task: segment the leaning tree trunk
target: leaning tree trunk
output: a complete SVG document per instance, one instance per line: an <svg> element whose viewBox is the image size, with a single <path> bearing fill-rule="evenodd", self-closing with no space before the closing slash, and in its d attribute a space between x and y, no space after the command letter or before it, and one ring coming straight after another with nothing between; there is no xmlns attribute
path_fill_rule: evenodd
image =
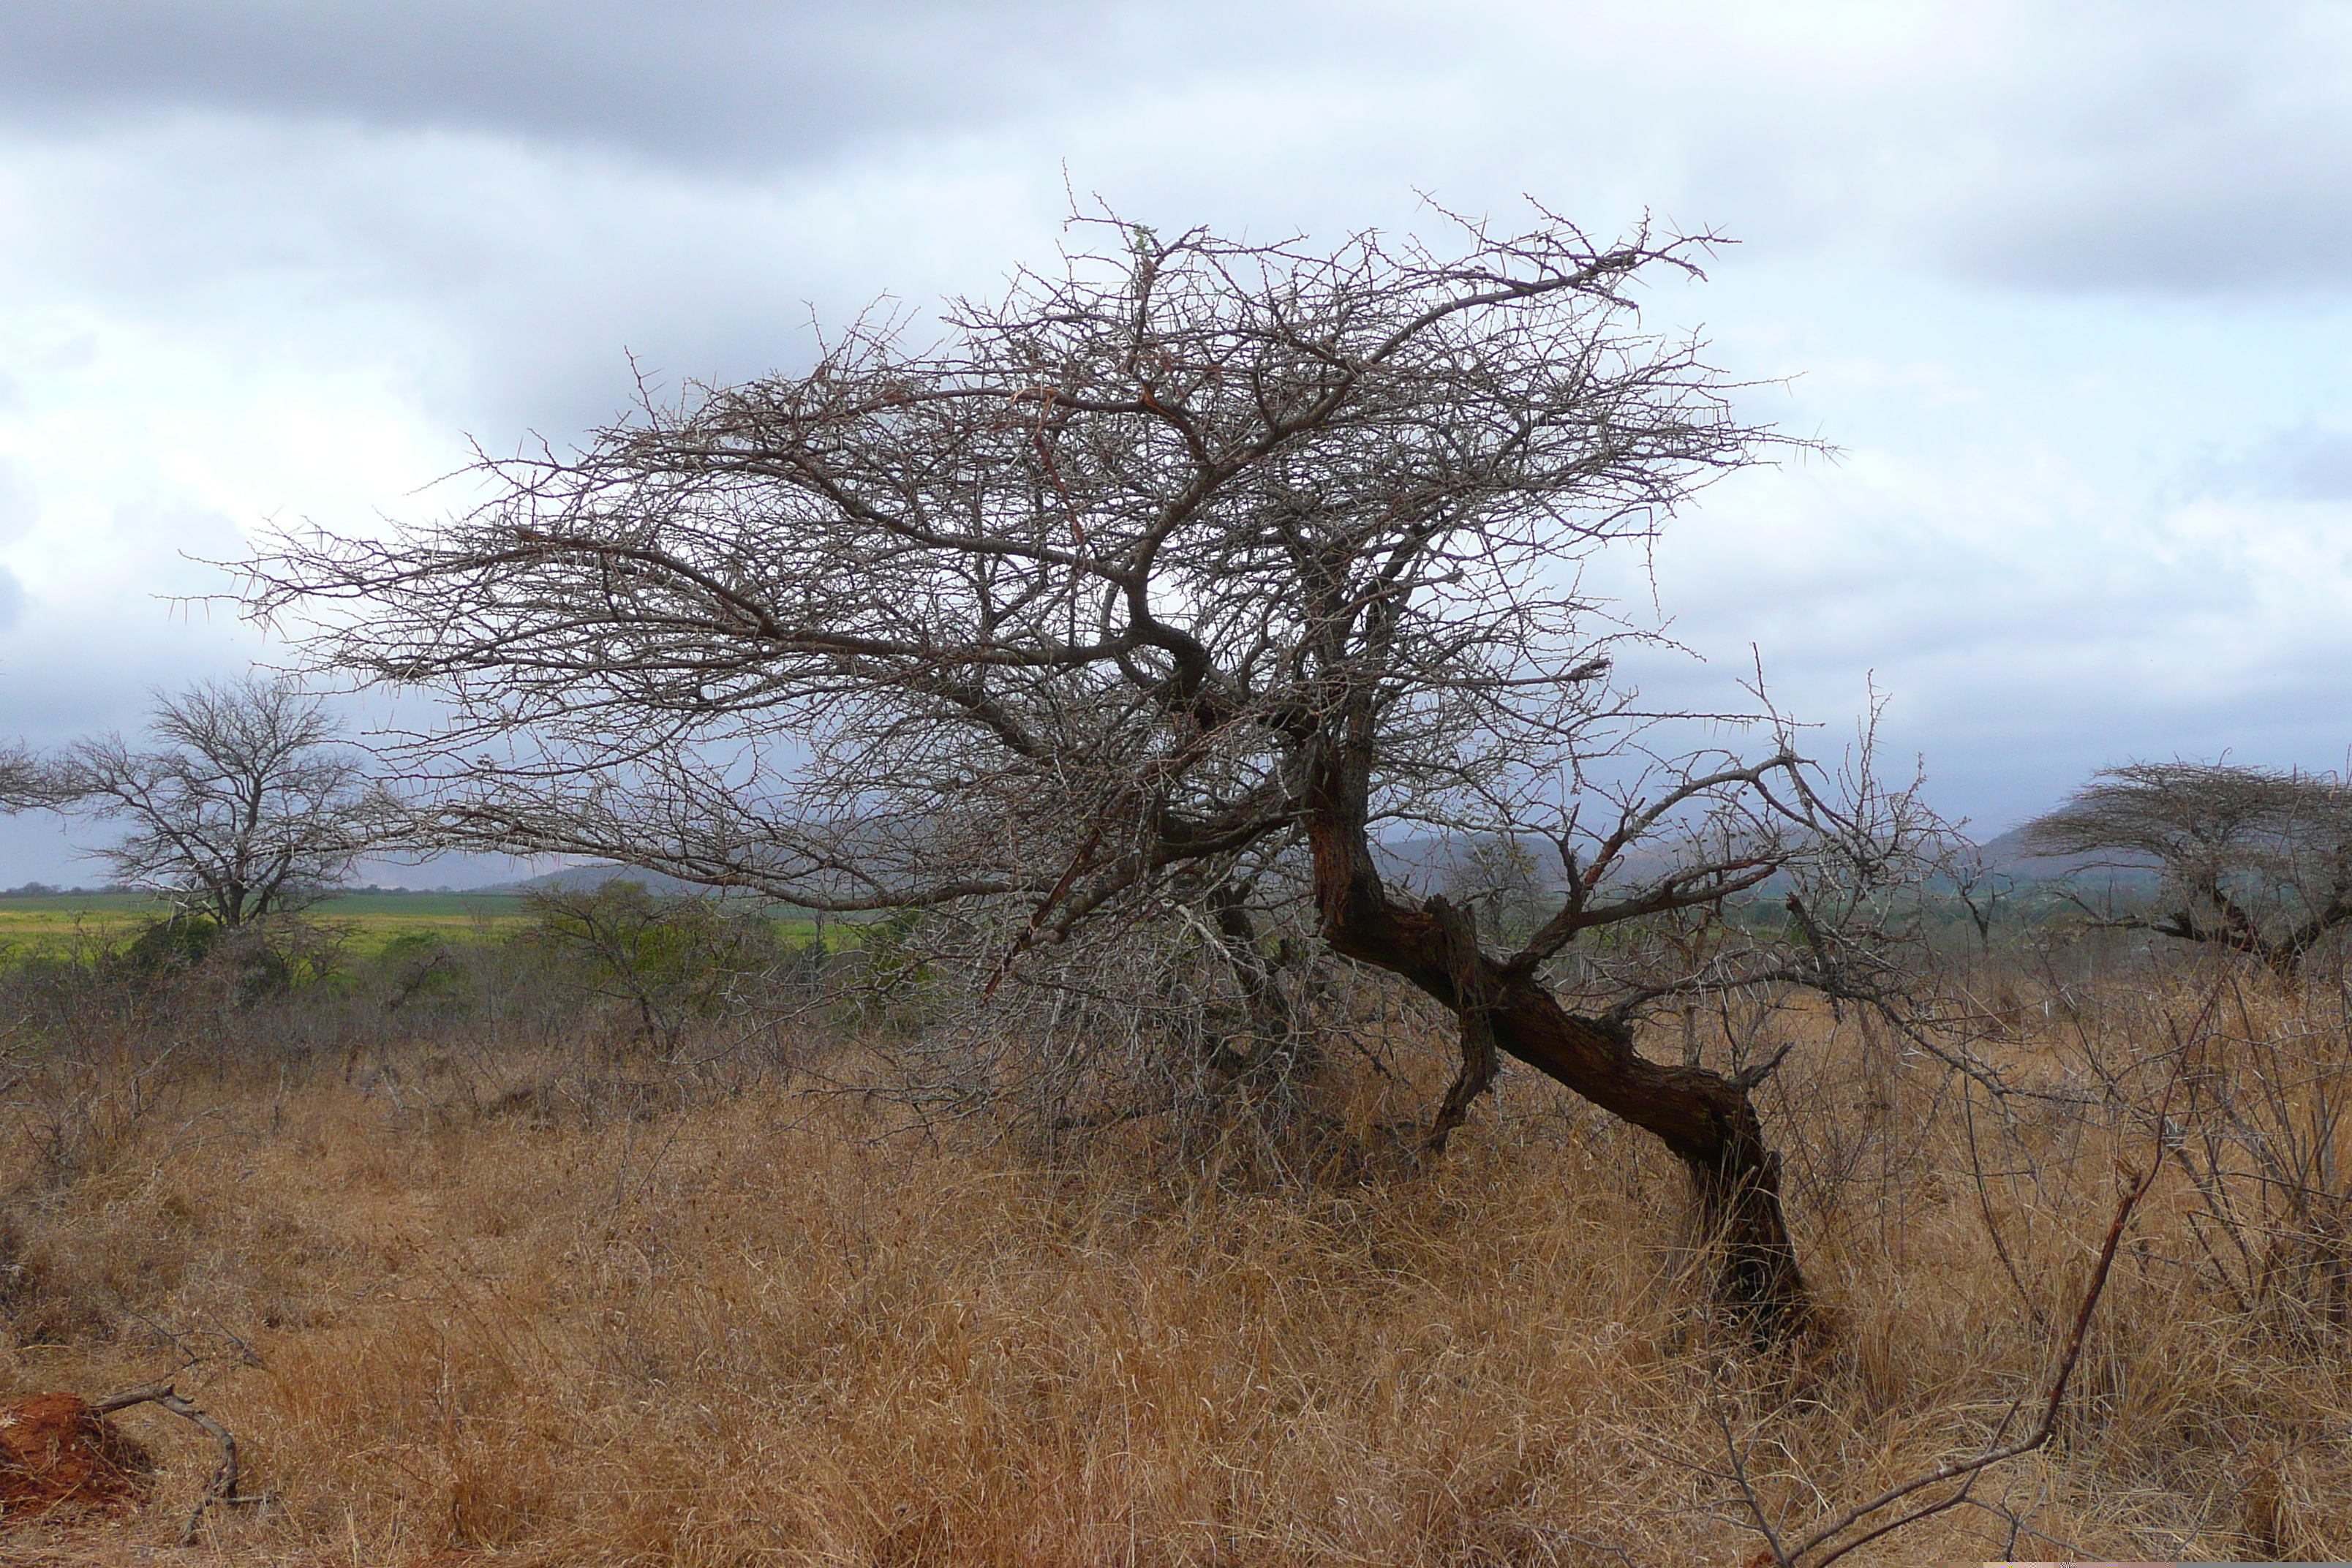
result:
<svg viewBox="0 0 2352 1568"><path fill-rule="evenodd" d="M1480 949L1469 913L1435 898L1418 907L1390 899L1373 865L1360 816L1344 810L1307 814L1320 927L1335 951L1401 976L1454 1012L1462 1026L1463 1066L1432 1128L1430 1145L1439 1149L1494 1075L1496 1051L1509 1054L1660 1140L1690 1172L1702 1214L1724 1241L1721 1288L1725 1298L1775 1335L1795 1331L1807 1314L1808 1294L1780 1203L1779 1156L1768 1147L1748 1091L1732 1079L1700 1068L1654 1063L1633 1051L1630 1030L1569 1012L1534 976L1512 973Z"/></svg>

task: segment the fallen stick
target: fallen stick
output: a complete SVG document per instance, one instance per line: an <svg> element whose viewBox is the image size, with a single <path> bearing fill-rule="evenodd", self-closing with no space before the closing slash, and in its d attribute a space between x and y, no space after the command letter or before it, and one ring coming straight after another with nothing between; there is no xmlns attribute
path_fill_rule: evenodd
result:
<svg viewBox="0 0 2352 1568"><path fill-rule="evenodd" d="M255 1506L275 1501L272 1493L243 1494L238 1491L241 1477L236 1440L230 1431L198 1406L177 1394L174 1384L168 1381L126 1390L91 1402L91 1408L102 1415L150 1403L198 1426L216 1441L223 1458L184 1528L179 1543L184 1547L194 1542L205 1512L215 1504L226 1506Z"/></svg>

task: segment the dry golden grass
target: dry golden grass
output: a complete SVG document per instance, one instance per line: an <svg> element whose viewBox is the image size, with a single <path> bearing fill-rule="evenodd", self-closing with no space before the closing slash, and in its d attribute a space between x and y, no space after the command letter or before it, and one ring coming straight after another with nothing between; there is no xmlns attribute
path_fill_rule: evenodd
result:
<svg viewBox="0 0 2352 1568"><path fill-rule="evenodd" d="M244 1440L248 1484L278 1494L276 1507L215 1515L184 1561L274 1563L1407 1564L1744 1564L1761 1548L1727 1474L1736 1453L1762 1506L1793 1536L1836 1506L1981 1443L2012 1401L2039 1389L2139 1131L2026 1108L2004 1130L1979 1099L1974 1161L1954 1080L1818 1019L1773 1112L1829 1330L1797 1356L1759 1354L1703 1313L1676 1173L1630 1133L1522 1074L1429 1173L1279 1184L1230 1171L1175 1176L1131 1149L1056 1171L968 1140L896 1137L884 1110L758 1079L730 1093L656 1065L512 1052L469 1066L417 1047L346 1081L340 1062L149 1077L141 1114L86 1119L103 1142L69 1168L20 1137L8 1156L0 1399L56 1388L93 1394L172 1373ZM2341 1329L2280 1327L2201 1277L2187 1175L2159 1186L2117 1266L2058 1443L1988 1475L1976 1494L2023 1521L1962 1507L1844 1560L1853 1563L2111 1555L2329 1558L2352 1552L2351 1403ZM163 1562L214 1458L199 1436L162 1415L121 1418L164 1463L156 1503L128 1525L0 1543L0 1562ZM2154 1039L2202 1003L2189 989L2043 1022L2005 1053L2058 1076L2084 1039ZM1402 1109L1365 1098L1347 1108L1359 1122ZM2269 999L2274 1032L2309 1005Z"/></svg>

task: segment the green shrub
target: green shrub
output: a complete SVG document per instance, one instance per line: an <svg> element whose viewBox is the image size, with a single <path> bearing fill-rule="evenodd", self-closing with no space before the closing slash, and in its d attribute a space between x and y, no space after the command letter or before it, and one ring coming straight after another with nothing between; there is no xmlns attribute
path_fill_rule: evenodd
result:
<svg viewBox="0 0 2352 1568"><path fill-rule="evenodd" d="M520 940L564 957L591 992L631 1005L645 1037L657 1047L669 1048L690 1021L715 1016L741 984L772 969L782 954L772 924L760 910L725 905L712 897L656 897L639 882L614 879L593 889L548 889L527 896L531 921Z"/></svg>

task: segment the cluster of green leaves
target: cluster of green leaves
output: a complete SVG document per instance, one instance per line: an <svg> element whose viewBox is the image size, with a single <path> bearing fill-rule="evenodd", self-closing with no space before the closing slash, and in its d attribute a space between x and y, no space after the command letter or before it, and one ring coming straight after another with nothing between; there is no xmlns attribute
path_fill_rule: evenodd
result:
<svg viewBox="0 0 2352 1568"><path fill-rule="evenodd" d="M240 1000L253 1002L317 987L342 987L351 984L349 931L334 925L287 917L269 917L228 929L206 913L177 913L147 924L126 946L100 954L100 965L134 981L153 981L210 971L233 987Z"/></svg>

